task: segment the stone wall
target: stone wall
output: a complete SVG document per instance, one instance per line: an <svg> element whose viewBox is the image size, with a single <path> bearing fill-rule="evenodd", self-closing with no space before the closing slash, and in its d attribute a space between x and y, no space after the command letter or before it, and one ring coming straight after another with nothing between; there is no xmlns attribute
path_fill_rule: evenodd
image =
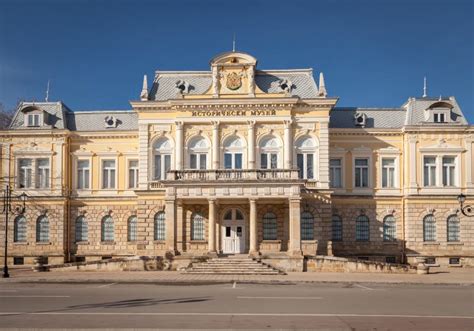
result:
<svg viewBox="0 0 474 331"><path fill-rule="evenodd" d="M304 271L313 272L357 272L368 273L366 272L375 273L416 273L416 268L405 265L382 263L384 262L365 261L336 257L317 256L306 258L304 262Z"/></svg>

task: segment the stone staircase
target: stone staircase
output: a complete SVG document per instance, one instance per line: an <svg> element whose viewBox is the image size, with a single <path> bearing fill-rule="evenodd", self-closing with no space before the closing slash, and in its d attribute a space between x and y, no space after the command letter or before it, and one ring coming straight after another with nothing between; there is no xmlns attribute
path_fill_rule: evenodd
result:
<svg viewBox="0 0 474 331"><path fill-rule="evenodd" d="M185 270L185 273L190 274L238 275L284 275L285 273L261 262L246 256L240 256L235 256L212 258L205 262L197 263L193 263L190 267Z"/></svg>

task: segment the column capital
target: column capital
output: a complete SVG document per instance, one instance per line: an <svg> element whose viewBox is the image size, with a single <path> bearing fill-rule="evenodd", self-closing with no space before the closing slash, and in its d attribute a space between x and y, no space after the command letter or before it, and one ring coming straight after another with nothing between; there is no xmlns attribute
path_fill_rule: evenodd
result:
<svg viewBox="0 0 474 331"><path fill-rule="evenodd" d="M247 121L248 129L253 129L256 123L256 121L254 120L249 120Z"/></svg>
<svg viewBox="0 0 474 331"><path fill-rule="evenodd" d="M217 130L218 128L219 130L220 122L221 121L211 121L211 123L213 127L213 129Z"/></svg>
<svg viewBox="0 0 474 331"><path fill-rule="evenodd" d="M293 121L293 119L291 118L289 119L283 121L283 122L285 129L290 129L292 125Z"/></svg>
<svg viewBox="0 0 474 331"><path fill-rule="evenodd" d="M182 121L175 121L175 126L176 124L177 129L182 129L184 124L184 122Z"/></svg>
<svg viewBox="0 0 474 331"><path fill-rule="evenodd" d="M248 199L250 203L256 203L258 199L259 198L250 198Z"/></svg>
<svg viewBox="0 0 474 331"><path fill-rule="evenodd" d="M208 203L211 204L216 204L217 202L217 198L208 198Z"/></svg>

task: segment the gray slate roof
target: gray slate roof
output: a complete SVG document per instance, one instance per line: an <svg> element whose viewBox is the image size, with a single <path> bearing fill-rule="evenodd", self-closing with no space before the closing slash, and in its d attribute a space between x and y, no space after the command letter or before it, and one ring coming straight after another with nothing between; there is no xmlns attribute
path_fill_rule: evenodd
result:
<svg viewBox="0 0 474 331"><path fill-rule="evenodd" d="M68 124L68 128L73 131L115 131L138 130L138 116L136 112L132 110L121 111L99 110L97 111L90 111L70 112L67 114ZM112 116L117 119L117 127L111 128L105 128L105 117Z"/></svg>
<svg viewBox="0 0 474 331"><path fill-rule="evenodd" d="M354 121L354 115L357 113L366 114L367 118L365 128L401 128L404 124L406 112L403 108L364 108L350 107L344 108L334 107L330 114L330 128L356 128Z"/></svg>
<svg viewBox="0 0 474 331"><path fill-rule="evenodd" d="M157 71L149 96L150 100L162 101L176 98L177 93L176 84L177 80L184 80L190 84L189 95L196 95L205 93L212 86L212 76L210 71L198 71L194 72L186 71ZM284 93L279 87L278 82L283 79L290 80L293 84L293 88L291 92L291 96L297 96L301 98L318 98L318 88L314 80L311 69L299 69L295 70L256 70L255 81L257 86L266 93Z"/></svg>
<svg viewBox="0 0 474 331"><path fill-rule="evenodd" d="M65 114L70 111L68 107L61 102L22 102L19 106L10 125L10 128L35 129L35 130L42 129L53 129L51 128L63 129L67 128L66 118ZM20 111L28 108L38 108L49 114L48 115L48 121L47 125L40 127L29 128L24 126L24 112Z"/></svg>
<svg viewBox="0 0 474 331"><path fill-rule="evenodd" d="M437 103L441 102L445 102L453 106L451 113L451 120L453 124L467 125L468 123L465 117L456 101L455 97L446 97L442 98L411 98L402 106L407 109L407 114L405 122L405 125L414 125L433 124L431 123L425 123L425 110L431 106Z"/></svg>

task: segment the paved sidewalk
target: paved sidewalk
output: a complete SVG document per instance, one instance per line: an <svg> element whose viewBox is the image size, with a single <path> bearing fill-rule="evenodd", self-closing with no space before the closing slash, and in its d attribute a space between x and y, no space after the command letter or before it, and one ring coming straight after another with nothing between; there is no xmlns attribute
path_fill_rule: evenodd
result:
<svg viewBox="0 0 474 331"><path fill-rule="evenodd" d="M434 268L430 275L402 274L362 273L333 273L311 272L294 272L284 275L199 275L170 271L143 271L125 272L81 271L47 272L36 273L25 269L11 269L11 278L6 279L0 278L0 284L11 283L141 283L164 284L203 284L230 283L236 281L242 283L268 283L272 284L305 283L370 283L411 284L441 284L464 285L474 285L474 268Z"/></svg>

